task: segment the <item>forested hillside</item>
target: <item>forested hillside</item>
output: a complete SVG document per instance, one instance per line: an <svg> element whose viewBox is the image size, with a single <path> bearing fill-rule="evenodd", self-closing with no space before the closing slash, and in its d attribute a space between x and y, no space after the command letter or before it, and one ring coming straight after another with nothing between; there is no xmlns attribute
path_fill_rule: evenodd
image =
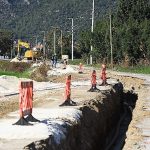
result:
<svg viewBox="0 0 150 150"><path fill-rule="evenodd" d="M70 30L71 26L71 20L67 19L69 18L74 18L74 24L76 28L74 29L79 30L92 27L91 26L91 20L92 4L92 0L3 0L0 2L1 8L0 18L1 20L0 29L9 29L14 31L18 37L29 37L30 35L34 35L39 34L40 31L47 31L51 30L51 26L54 26L61 27L62 30ZM109 4L110 4L109 0L95 0L95 20L97 20L101 18L108 10ZM111 3L112 6L115 6L115 0L112 0Z"/></svg>
<svg viewBox="0 0 150 150"><path fill-rule="evenodd" d="M61 50L61 41L60 28L63 32L62 45L62 50L63 54L67 54L71 59L71 48L72 40L71 33L66 32L71 30L71 20L67 19L74 17L74 58L82 58L86 61L92 53L93 58L93 62L99 63L100 62L110 63L111 56L113 59L113 63L121 65L130 66L142 64L146 65L150 65L150 0L118 0L114 1L106 0L95 0L95 10L94 27L94 31L95 32L91 33L91 20L92 4L92 0L49 0L0 0L1 10L0 17L1 21L0 28L2 29L6 28L14 32L6 31L0 32L0 48L3 53L7 51L9 53L12 46L8 43L12 43L13 39L12 35L15 35L15 37L29 39L34 37L34 44L35 42L35 36L41 34L43 39L43 31L45 31L45 35L47 55L50 57L54 52L54 39L53 35L54 31L53 27L59 27L60 29L56 30L56 41L55 39L56 52L59 58L62 56L60 54ZM110 48L110 19L111 17L112 45L112 55ZM109 13L109 6L111 6L111 13ZM93 50L91 52L91 45L93 46Z"/></svg>
<svg viewBox="0 0 150 150"><path fill-rule="evenodd" d="M113 62L121 65L122 64L129 66L133 65L142 64L149 65L150 63L150 1L148 0L119 0L119 1L116 13L112 13L111 15L112 21L112 33L113 55ZM95 24L94 32L92 35L91 34L91 32L87 31L82 33L81 35L81 39L80 44L82 54L89 54L90 52L90 44L94 45L94 51L93 49L92 53L96 61L101 61L110 62L111 53L110 50L110 44L109 21L104 18ZM88 38L90 34L92 38Z"/></svg>

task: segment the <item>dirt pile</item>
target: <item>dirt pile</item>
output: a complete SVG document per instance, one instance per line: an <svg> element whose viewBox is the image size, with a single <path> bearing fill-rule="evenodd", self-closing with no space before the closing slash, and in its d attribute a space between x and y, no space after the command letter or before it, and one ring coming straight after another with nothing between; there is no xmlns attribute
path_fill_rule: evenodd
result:
<svg viewBox="0 0 150 150"><path fill-rule="evenodd" d="M48 81L47 76L47 71L50 70L50 66L49 66L44 63L43 64L39 66L33 70L30 76L30 78L36 81L40 81L38 82L44 81Z"/></svg>
<svg viewBox="0 0 150 150"><path fill-rule="evenodd" d="M137 78L129 76L125 76L117 75L114 73L109 72L108 75L110 78L120 79L118 80L124 85L125 89L131 89L132 87L136 88L134 89L137 90L141 89L141 87L144 82L144 80L142 79Z"/></svg>

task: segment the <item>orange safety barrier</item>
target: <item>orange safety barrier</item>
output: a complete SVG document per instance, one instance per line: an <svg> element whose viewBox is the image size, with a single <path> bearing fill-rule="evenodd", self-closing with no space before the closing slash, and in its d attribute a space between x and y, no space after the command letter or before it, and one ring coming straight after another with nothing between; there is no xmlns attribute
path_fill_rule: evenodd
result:
<svg viewBox="0 0 150 150"><path fill-rule="evenodd" d="M32 125L28 122L30 121L33 122L38 122L40 121L36 119L32 116L33 102L33 81L20 81L19 86L19 107L20 119L13 125ZM28 116L25 118L23 117Z"/></svg>
<svg viewBox="0 0 150 150"><path fill-rule="evenodd" d="M91 82L92 86L96 86L96 72L97 71L93 70L91 78Z"/></svg>
<svg viewBox="0 0 150 150"><path fill-rule="evenodd" d="M107 84L106 79L107 81L106 74L106 65L102 64L102 69L101 74L102 84L100 85L106 85Z"/></svg>
<svg viewBox="0 0 150 150"><path fill-rule="evenodd" d="M97 71L93 70L91 78L91 84L92 86L90 90L87 90L91 92L98 91L100 90L98 88L97 90L96 83L97 85L96 80L96 72Z"/></svg>
<svg viewBox="0 0 150 150"><path fill-rule="evenodd" d="M69 100L71 95L71 75L70 75L66 78L66 82L65 93L65 100Z"/></svg>
<svg viewBox="0 0 150 150"><path fill-rule="evenodd" d="M58 106L66 106L64 105L69 106L75 106L76 104L76 102L72 101L71 98L71 75L69 75L66 77L66 81L65 92L65 102Z"/></svg>
<svg viewBox="0 0 150 150"><path fill-rule="evenodd" d="M79 72L77 73L83 73L83 64L81 62L79 65Z"/></svg>
<svg viewBox="0 0 150 150"><path fill-rule="evenodd" d="M27 115L32 114L32 107L33 107L32 103L33 99L33 81L28 81L30 82L20 82L19 87L19 105L20 113L20 117L23 117Z"/></svg>

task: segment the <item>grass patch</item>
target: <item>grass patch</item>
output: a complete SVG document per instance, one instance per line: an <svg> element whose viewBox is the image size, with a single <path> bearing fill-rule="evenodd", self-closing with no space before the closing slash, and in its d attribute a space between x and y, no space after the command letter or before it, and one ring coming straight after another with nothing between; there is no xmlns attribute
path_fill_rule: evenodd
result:
<svg viewBox="0 0 150 150"><path fill-rule="evenodd" d="M73 62L70 58L68 62L70 65L79 65L80 63L84 64L86 63L82 60L84 59L74 59Z"/></svg>
<svg viewBox="0 0 150 150"><path fill-rule="evenodd" d="M29 71L25 71L20 73L20 72L4 71L0 71L0 76L3 75L11 76L15 76L19 78L29 78L30 76L30 75Z"/></svg>
<svg viewBox="0 0 150 150"><path fill-rule="evenodd" d="M0 75L15 76L19 78L28 78L30 77L30 73L29 71L31 64L27 63L17 62L1 61L0 62Z"/></svg>
<svg viewBox="0 0 150 150"><path fill-rule="evenodd" d="M127 67L122 67L118 66L116 70L118 71L125 72L137 73L144 74L150 74L150 66L141 66Z"/></svg>

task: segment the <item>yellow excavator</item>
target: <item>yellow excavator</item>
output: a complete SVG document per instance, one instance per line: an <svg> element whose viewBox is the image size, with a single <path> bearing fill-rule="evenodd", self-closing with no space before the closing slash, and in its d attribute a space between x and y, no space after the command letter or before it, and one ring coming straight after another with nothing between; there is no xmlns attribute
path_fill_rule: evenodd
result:
<svg viewBox="0 0 150 150"><path fill-rule="evenodd" d="M35 49L31 49L30 47L30 43L21 41L22 40L18 40L17 49L17 57L16 57L11 61L25 61L32 60L32 61L37 59L38 58L42 56L42 55L41 51L36 49L35 47Z"/></svg>

